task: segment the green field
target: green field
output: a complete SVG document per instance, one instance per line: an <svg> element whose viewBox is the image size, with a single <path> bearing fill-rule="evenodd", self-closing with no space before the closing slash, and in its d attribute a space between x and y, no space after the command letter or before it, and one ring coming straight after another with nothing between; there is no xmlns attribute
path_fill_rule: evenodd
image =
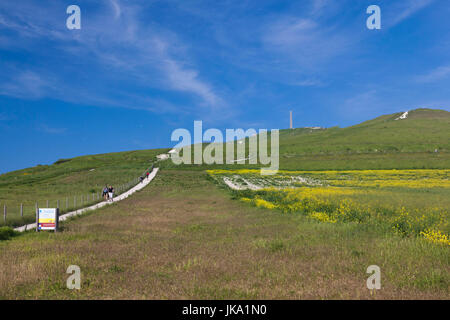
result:
<svg viewBox="0 0 450 320"><path fill-rule="evenodd" d="M221 186L229 186L236 198L254 205L280 211L284 213L302 214L312 219L328 223L355 223L367 225L376 230L395 233L405 237L416 237L439 244L450 246L450 240L450 170L362 170L340 171L281 171L271 176L261 176L258 170L247 170L207 170L211 177Z"/></svg>
<svg viewBox="0 0 450 320"><path fill-rule="evenodd" d="M219 187L202 171L161 170L149 186L127 199L63 224L63 231L58 233L30 232L0 243L0 299L449 299L450 266L449 248L414 237L407 237L354 222L342 223L326 223L312 219L302 214L288 214L231 199L229 191ZM373 293L366 288L367 267L374 264L381 268L381 289ZM72 264L79 265L82 273L81 290L66 289L67 267Z"/></svg>
<svg viewBox="0 0 450 320"><path fill-rule="evenodd" d="M395 120L401 113L387 115L347 128L312 129L302 128L280 131L280 170L347 170L370 169L443 169L450 168L450 112L440 110L418 109L410 112L406 120ZM8 213L6 224L15 226L33 220L36 203L41 206L55 206L59 200L62 212L94 202L105 184L111 184L117 187L126 188L154 162L156 155L166 152L170 149L155 149L86 156L70 159L60 159L52 165L39 166L0 175L0 210L6 204ZM180 170L235 169L237 164L209 165L176 165L169 161L159 163L161 168ZM239 164L239 168L257 168L261 165ZM24 205L24 218L20 217L20 204ZM0 218L0 225L5 224L4 220Z"/></svg>
<svg viewBox="0 0 450 320"><path fill-rule="evenodd" d="M10 229L0 228L0 245L0 298L102 299L280 299L450 299L450 113L442 110L419 109L411 112L406 120L395 120L401 113L383 116L349 128L280 130L280 171L274 176L260 176L257 165L175 165L169 160L157 162L160 171L150 185L130 198L63 223L60 233L30 232L15 235ZM40 166L0 175L0 204L7 203L13 208L24 202L30 208L25 219L18 218L18 210L8 216L7 223L14 226L34 219L34 201L63 201L67 195L97 193L105 183L117 186L134 180L155 161L155 156L170 149L158 149L89 156L63 160L49 166ZM80 265L83 275L82 290L73 292L65 287L66 267L72 264ZM374 264L380 266L382 273L382 289L371 293L366 287L366 267Z"/></svg>
<svg viewBox="0 0 450 320"><path fill-rule="evenodd" d="M64 212L91 204L97 201L97 194L101 192L105 184L113 185L118 193L135 184L137 178L155 162L157 154L167 151L167 149L156 150L135 151L77 157L72 159L60 159L52 165L42 165L0 175L0 205L3 213L3 205L7 205L7 217L6 224L15 226L34 220L36 201L40 207L45 207L48 199L50 207L55 207L59 199L61 211ZM20 203L23 203L24 217L20 217ZM5 223L2 215L0 225Z"/></svg>
<svg viewBox="0 0 450 320"><path fill-rule="evenodd" d="M403 113L387 115L354 126L343 128L338 127L319 129L298 128L280 130L280 170L348 170L371 169L443 169L450 168L450 112L442 110L418 109L410 112L408 118L403 120L394 120ZM164 168L199 170L228 168L226 169L236 169L236 164L208 165L175 165L170 162L164 162ZM240 164L239 168L256 168L261 166ZM249 156L248 139L246 139L245 157ZM268 138L270 142L270 133Z"/></svg>

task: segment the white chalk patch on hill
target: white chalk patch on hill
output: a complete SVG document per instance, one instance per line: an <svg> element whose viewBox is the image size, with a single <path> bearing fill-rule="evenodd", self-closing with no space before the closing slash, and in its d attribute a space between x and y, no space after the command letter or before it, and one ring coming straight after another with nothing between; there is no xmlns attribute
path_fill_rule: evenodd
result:
<svg viewBox="0 0 450 320"><path fill-rule="evenodd" d="M395 120L399 120L406 119L408 115L409 111L407 111L402 114L402 115L395 119Z"/></svg>

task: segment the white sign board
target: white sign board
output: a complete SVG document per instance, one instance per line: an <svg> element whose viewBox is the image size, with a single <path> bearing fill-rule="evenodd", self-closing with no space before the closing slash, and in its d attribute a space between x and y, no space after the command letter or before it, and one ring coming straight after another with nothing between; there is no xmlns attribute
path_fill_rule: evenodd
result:
<svg viewBox="0 0 450 320"><path fill-rule="evenodd" d="M54 208L39 208L38 211L38 220L37 222L38 230L56 230L57 226L58 213L58 209Z"/></svg>

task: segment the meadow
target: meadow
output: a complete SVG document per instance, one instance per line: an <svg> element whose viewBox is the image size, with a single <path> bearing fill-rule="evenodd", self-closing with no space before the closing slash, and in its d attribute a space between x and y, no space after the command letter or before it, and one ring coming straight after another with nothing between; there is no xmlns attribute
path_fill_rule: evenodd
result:
<svg viewBox="0 0 450 320"><path fill-rule="evenodd" d="M449 248L415 237L407 237L391 232L382 232L364 223L325 223L301 214L283 214L277 210L254 206L242 201L233 200L228 190L220 187L203 171L161 170L149 186L125 200L63 223L60 233L29 232L0 243L0 299L448 299L450 295ZM82 273L81 290L66 289L67 267L72 264L79 265ZM366 288L367 267L374 264L381 268L381 289L372 292Z"/></svg>
<svg viewBox="0 0 450 320"><path fill-rule="evenodd" d="M0 299L347 299L450 299L449 213L450 203L450 116L446 111L422 109L411 111L407 120L396 121L397 114L383 116L352 127L313 130L305 128L280 131L280 172L271 176L260 176L259 165L175 165L170 160L156 163L161 170L149 186L123 201L63 222L59 233L35 232L16 233L10 228L0 226ZM62 205L67 195L96 194L106 183L116 185L134 180L155 161L155 156L171 149L135 151L62 159L49 166L39 166L0 175L0 205L6 202L15 208L16 221L8 212L8 224L16 225L34 219L34 201L55 203L59 198ZM82 273L82 290L66 289L66 268L72 264L80 266ZM374 264L382 269L382 290L370 291L366 288L367 267ZM31 209L25 219L17 218L21 201Z"/></svg>
<svg viewBox="0 0 450 320"><path fill-rule="evenodd" d="M47 200L50 207L56 207L58 202L62 213L97 202L101 196L101 192L106 184L114 186L117 194L123 192L137 182L137 178L156 162L156 155L167 151L169 149L157 149L153 150L133 151L85 156L69 159L61 159L50 165L41 165L0 175L0 208L3 215L4 204L7 206L7 218L5 223L2 214L0 225L16 226L34 221L36 203L41 207L47 207ZM20 216L20 207L23 203L23 217Z"/></svg>
<svg viewBox="0 0 450 320"><path fill-rule="evenodd" d="M391 232L406 237L415 237L441 245L450 246L450 179L450 170L364 170L342 171L281 171L272 176L261 176L258 170L241 169L243 170L208 170L209 175L220 184L230 186L235 198L259 207L278 210L283 213L297 213L325 223L352 223L365 224L383 232Z"/></svg>

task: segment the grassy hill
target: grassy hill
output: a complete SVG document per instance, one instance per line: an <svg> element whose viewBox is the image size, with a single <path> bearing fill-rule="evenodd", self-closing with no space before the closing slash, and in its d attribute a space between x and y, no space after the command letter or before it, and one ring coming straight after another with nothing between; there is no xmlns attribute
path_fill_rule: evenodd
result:
<svg viewBox="0 0 450 320"><path fill-rule="evenodd" d="M302 128L280 130L280 169L291 170L318 170L337 169L341 170L362 169L417 169L450 168L450 112L442 110L419 109L409 112L407 119L396 120L402 113L386 115L346 128L333 127L320 129ZM166 152L170 149L155 149L86 156L59 160L52 165L29 168L0 175L0 206L8 205L8 216L7 223L16 225L24 222L19 215L20 202L25 206L25 220L33 219L35 202L45 206L48 199L51 206L56 206L56 201L60 200L61 205L64 209L68 201L68 210L73 209L75 200L79 206L82 200L86 203L88 198L100 191L105 184L119 186L128 183L137 177L152 164L156 155ZM180 169L199 170L219 168L253 168L259 166L251 165L175 165L170 161L160 162L163 169Z"/></svg>
<svg viewBox="0 0 450 320"><path fill-rule="evenodd" d="M56 207L56 202L60 200L60 207L63 212L95 202L97 198L97 193L100 193L105 184L112 185L120 192L119 187L127 187L155 161L156 155L167 151L169 149L155 149L84 156L68 159L60 159L52 165L41 165L0 175L0 204L3 214L3 206L7 205L7 225L17 225L33 220L36 202L42 207L47 206L47 199L50 207ZM20 218L20 203L24 205L24 219ZM4 223L2 218L0 224Z"/></svg>
<svg viewBox="0 0 450 320"><path fill-rule="evenodd" d="M444 110L418 109L409 112L407 119L395 120L403 113L398 113L382 116L351 127L343 128L334 127L329 129L313 130L296 129L292 130L282 130L280 134L280 168L285 169L384 169L450 168L450 113Z"/></svg>
<svg viewBox="0 0 450 320"><path fill-rule="evenodd" d="M302 187L284 195L282 190L231 192L201 170L214 167L240 169L249 165L175 165L170 161L158 162L162 169L148 187L125 200L61 223L61 232L26 232L10 240L0 242L0 299L34 298L61 299L384 299L448 299L450 286L448 245L440 241L449 239L448 198L448 170L430 170L426 172L334 171L322 172L318 169L449 168L449 112L421 109L410 112L408 119L396 120L402 113L387 115L347 128L281 130L280 136L280 167L290 169L313 169L308 174L328 183L320 187ZM107 154L59 160L55 164L16 171L0 176L0 203L6 199L15 205L27 198L33 207L35 199L61 199L67 194L96 192L106 183L117 185L135 178L151 165L157 155L170 149L158 149ZM65 269L72 264L80 266L82 273L82 290L67 290ZM374 292L366 289L367 267L374 264L382 269L382 289ZM32 209L29 215L14 224L33 219Z"/></svg>
<svg viewBox="0 0 450 320"><path fill-rule="evenodd" d="M381 116L354 126L343 128L334 127L329 129L315 130L296 129L292 130L281 130L281 154L297 154L350 153L366 153L419 152L433 152L437 150L443 152L450 152L450 112L442 110L418 109L410 112L406 119L396 120L402 113Z"/></svg>
<svg viewBox="0 0 450 320"><path fill-rule="evenodd" d="M450 112L444 110L418 109L409 112L408 118L400 120L394 120L402 115L402 112L381 116L354 126L343 128L336 127L315 129L309 128L301 128L280 130L280 169L291 170L323 170L332 169L341 170L364 169L421 169L450 168ZM235 168L237 165L214 165L207 168ZM191 165L186 167L192 169L205 169L207 166ZM175 168L180 167L169 163L165 163L166 168ZM259 167L247 165L242 167L250 168ZM245 143L248 147L248 138Z"/></svg>

